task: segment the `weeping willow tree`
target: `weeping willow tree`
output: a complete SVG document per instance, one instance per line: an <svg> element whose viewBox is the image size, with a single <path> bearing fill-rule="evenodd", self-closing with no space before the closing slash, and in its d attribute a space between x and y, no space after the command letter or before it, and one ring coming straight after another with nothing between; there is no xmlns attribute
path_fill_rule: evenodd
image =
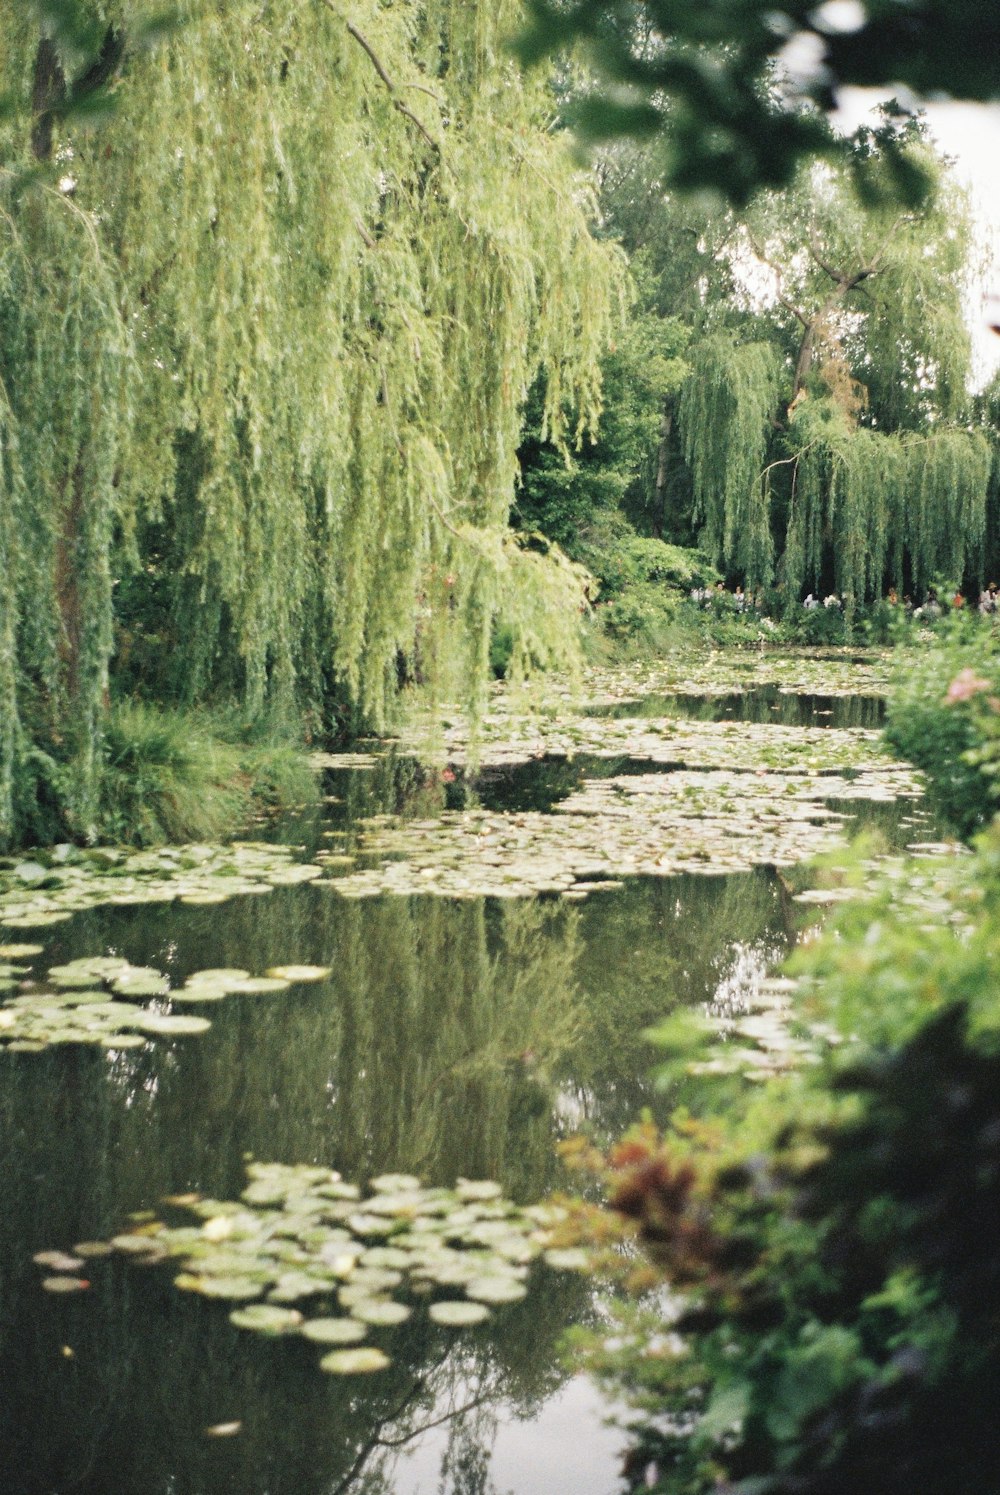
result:
<svg viewBox="0 0 1000 1495"><path fill-rule="evenodd" d="M990 464L984 436L960 424L968 403L969 343L961 302L971 245L968 203L917 132L909 131L905 145L935 188L918 212L861 200L849 171L812 167L791 192L765 197L747 214L733 262L745 285L742 310L729 301L717 327L688 355L693 369L680 399L679 417L702 542L720 565L756 586L770 579L772 548L781 555L779 572L790 599L806 584L832 583L856 605L877 596L888 582L920 592L939 573L955 580L981 564ZM863 135L855 144L873 172L880 170L873 139Z"/></svg>
<svg viewBox="0 0 1000 1495"><path fill-rule="evenodd" d="M26 7L4 0L2 90L33 105L6 122L0 252L0 672L0 835L11 827L11 784L39 746L70 748L75 819L86 830L99 764L116 580L157 614L157 649L145 687L189 701L223 691L257 712L272 704L322 717L334 688L375 724L384 720L400 671L459 675L471 699L486 679L490 622L502 597L516 596L525 656L571 648L581 577L572 567L525 553L507 533L523 398L537 372L546 378L546 428L557 441L573 440L563 411L574 408L584 429L599 413L598 359L607 341L620 271L615 252L591 238L589 188L547 125L544 83L521 80L503 45L521 15L518 0L348 0L182 1L175 30L156 48L129 47L130 6L118 0L91 7L103 26L102 70L114 83L114 116L87 134L61 106L80 89L80 59Z"/></svg>
<svg viewBox="0 0 1000 1495"><path fill-rule="evenodd" d="M753 589L771 582L773 562L769 491L762 477L769 440L771 423L779 391L780 365L776 349L760 341L741 345L722 335L705 338L694 350L689 377L682 388L678 416L683 435L684 454L691 471L695 520L702 524L699 543L725 570L741 572Z"/></svg>

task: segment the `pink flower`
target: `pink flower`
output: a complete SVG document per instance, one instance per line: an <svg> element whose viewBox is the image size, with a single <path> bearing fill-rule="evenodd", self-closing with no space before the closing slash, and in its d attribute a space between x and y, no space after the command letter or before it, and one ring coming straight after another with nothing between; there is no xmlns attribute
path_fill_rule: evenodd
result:
<svg viewBox="0 0 1000 1495"><path fill-rule="evenodd" d="M959 673L951 683L945 697L945 704L951 705L967 701L986 690L990 689L990 682L976 675L972 668L966 668Z"/></svg>

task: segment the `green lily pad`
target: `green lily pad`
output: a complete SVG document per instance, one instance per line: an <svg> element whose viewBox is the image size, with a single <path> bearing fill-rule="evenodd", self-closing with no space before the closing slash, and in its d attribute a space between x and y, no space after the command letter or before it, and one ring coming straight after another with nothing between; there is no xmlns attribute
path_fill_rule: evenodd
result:
<svg viewBox="0 0 1000 1495"><path fill-rule="evenodd" d="M462 1202L473 1202L493 1200L501 1197L502 1193L501 1186L496 1182L484 1180L469 1180L461 1178L457 1181L455 1193Z"/></svg>
<svg viewBox="0 0 1000 1495"><path fill-rule="evenodd" d="M142 1032L155 1036L185 1036L203 1033L211 1027L208 1020L200 1017L177 1014L166 1014L142 1011L138 1013L131 1021L130 1025Z"/></svg>
<svg viewBox="0 0 1000 1495"><path fill-rule="evenodd" d="M382 1327L395 1326L406 1321L412 1315L412 1309L408 1306L389 1299L372 1298L354 1303L351 1308L351 1316L366 1324Z"/></svg>
<svg viewBox="0 0 1000 1495"><path fill-rule="evenodd" d="M89 1280L67 1275L57 1275L44 1278L41 1284L42 1288L50 1293L63 1294L74 1293L88 1289L91 1285Z"/></svg>
<svg viewBox="0 0 1000 1495"><path fill-rule="evenodd" d="M371 1187L376 1193L394 1195L420 1190L421 1186L420 1180L413 1175L397 1173L381 1175L371 1180Z"/></svg>
<svg viewBox="0 0 1000 1495"><path fill-rule="evenodd" d="M435 1323L451 1328L469 1327L483 1322L491 1317L490 1310L484 1303L455 1300L444 1300L428 1305L428 1316Z"/></svg>
<svg viewBox="0 0 1000 1495"><path fill-rule="evenodd" d="M44 953L44 946L38 944L22 943L9 943L0 945L0 958L13 960L30 959Z"/></svg>
<svg viewBox="0 0 1000 1495"><path fill-rule="evenodd" d="M320 1362L320 1368L327 1373L344 1375L373 1373L387 1368L391 1362L389 1357L382 1351L374 1347L357 1349L335 1350L323 1357Z"/></svg>
<svg viewBox="0 0 1000 1495"><path fill-rule="evenodd" d="M475 1278L466 1283L465 1292L470 1299L488 1304L495 1305L519 1301L526 1296L527 1290L524 1284L512 1278L501 1276Z"/></svg>
<svg viewBox="0 0 1000 1495"><path fill-rule="evenodd" d="M77 1256L71 1256L64 1252L56 1251L40 1251L33 1255L32 1260L37 1265L49 1268L54 1272L62 1274L69 1274L74 1273L85 1264L83 1259Z"/></svg>
<svg viewBox="0 0 1000 1495"><path fill-rule="evenodd" d="M184 1283L189 1289L205 1297L233 1301L247 1301L258 1298L261 1294L262 1288L261 1283L255 1277L227 1276L211 1276L194 1274L191 1284Z"/></svg>
<svg viewBox="0 0 1000 1495"><path fill-rule="evenodd" d="M264 1304L250 1304L249 1306L232 1311L229 1316L230 1321L234 1326L272 1336L284 1335L298 1330L303 1321L302 1314L296 1310Z"/></svg>
<svg viewBox="0 0 1000 1495"><path fill-rule="evenodd" d="M368 1326L353 1318L345 1317L326 1317L303 1322L300 1333L306 1338L314 1342L327 1345L348 1345L358 1343L367 1336Z"/></svg>
<svg viewBox="0 0 1000 1495"><path fill-rule="evenodd" d="M318 982L327 978L331 973L331 968L327 966L301 965L284 965L268 968L265 975L295 984Z"/></svg>
<svg viewBox="0 0 1000 1495"><path fill-rule="evenodd" d="M587 1252L580 1248L549 1248L544 1253L544 1260L551 1267L562 1270L583 1271L588 1270L591 1264Z"/></svg>
<svg viewBox="0 0 1000 1495"><path fill-rule="evenodd" d="M185 984L189 987L195 984L221 985L233 990L233 983L238 984L243 981L250 979L251 973L241 968L208 968L196 972L189 976Z"/></svg>
<svg viewBox="0 0 1000 1495"><path fill-rule="evenodd" d="M234 982L231 989L234 994L245 995L259 995L272 994L287 991L292 983L288 980L275 976L263 976L261 977L249 977L239 982Z"/></svg>

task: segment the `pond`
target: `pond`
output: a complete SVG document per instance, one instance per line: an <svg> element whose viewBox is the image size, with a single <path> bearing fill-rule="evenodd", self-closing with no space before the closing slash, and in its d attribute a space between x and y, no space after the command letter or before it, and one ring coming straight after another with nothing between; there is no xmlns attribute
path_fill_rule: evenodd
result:
<svg viewBox="0 0 1000 1495"><path fill-rule="evenodd" d="M34 973L103 953L164 973L173 989L204 968L242 968L257 974L290 962L329 968L329 974L278 990L237 991L206 1007L208 1030L132 1047L60 1042L36 1052L0 1051L0 1490L36 1495L284 1495L515 1491L519 1495L614 1495L621 1443L591 1386L561 1366L557 1345L566 1326L600 1317L602 1292L578 1272L532 1266L525 1299L497 1305L488 1324L458 1332L436 1324L420 1304L407 1322L370 1333L392 1359L377 1376L324 1376L314 1346L297 1334L271 1339L233 1327L226 1304L174 1288L175 1269L108 1258L85 1263L85 1291L47 1294L32 1254L111 1237L191 1191L222 1202L239 1197L250 1162L324 1165L359 1183L402 1171L437 1186L462 1178L496 1180L513 1201L532 1205L562 1183L554 1143L582 1127L610 1140L646 1107L661 1118L680 1100L697 1110L719 1106L727 1082L692 1078L669 1094L654 1088L644 1030L680 1004L742 1012L796 937L806 912L775 865L747 865L711 875L663 869L589 884L550 865L545 891L521 895L521 862L538 851L530 840L500 896L483 896L476 873L457 897L370 887L363 880L409 864L378 838L409 826L436 837L449 816L558 817L568 797L629 778L588 778L586 763L431 773L407 761L358 764L329 774L330 804L293 828L302 860L318 856L329 876L228 900L86 906L36 935L17 926L2 937L44 943ZM850 819L869 817L889 844L928 835L912 799L875 796L838 802ZM848 792L855 779L833 776L830 791Z"/></svg>

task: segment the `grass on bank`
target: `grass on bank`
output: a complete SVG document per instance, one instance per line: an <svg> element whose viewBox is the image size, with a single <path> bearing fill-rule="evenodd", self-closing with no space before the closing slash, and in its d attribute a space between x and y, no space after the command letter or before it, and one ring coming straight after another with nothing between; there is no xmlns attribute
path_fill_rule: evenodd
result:
<svg viewBox="0 0 1000 1495"><path fill-rule="evenodd" d="M318 799L318 781L304 751L286 741L255 734L255 740L241 740L238 719L127 702L112 707L105 733L105 757L98 807L98 832L101 839L141 846L162 842L215 839L246 825L260 812L277 812Z"/></svg>

